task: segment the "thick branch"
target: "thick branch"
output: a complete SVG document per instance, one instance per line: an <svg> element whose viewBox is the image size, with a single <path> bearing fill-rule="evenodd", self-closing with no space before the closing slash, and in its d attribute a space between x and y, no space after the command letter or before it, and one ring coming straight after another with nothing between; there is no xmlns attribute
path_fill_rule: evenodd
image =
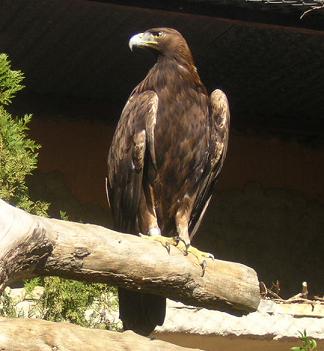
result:
<svg viewBox="0 0 324 351"><path fill-rule="evenodd" d="M251 311L256 309L260 301L259 286L257 276L254 270L241 264L217 260L209 261L205 274L201 277L202 270L193 256L185 256L175 247L171 247L170 253L158 243L148 241L136 236L119 233L96 225L84 224L45 218L31 215L0 200L0 291L11 282L21 279L39 275L56 275L69 278L94 282L104 282L139 291L156 293L187 304L223 310L236 309Z"/></svg>
<svg viewBox="0 0 324 351"><path fill-rule="evenodd" d="M81 350L94 351L108 351L106 350L121 351L131 350L138 351L151 351L155 350L168 351L194 351L194 349L183 348L160 340L152 340L138 335L130 331L122 333L96 329L89 329L67 323L57 323L33 319L12 319L0 318L0 328L1 332L0 339L0 350L5 351L21 351L26 350L31 351L54 350L62 350L77 351Z"/></svg>

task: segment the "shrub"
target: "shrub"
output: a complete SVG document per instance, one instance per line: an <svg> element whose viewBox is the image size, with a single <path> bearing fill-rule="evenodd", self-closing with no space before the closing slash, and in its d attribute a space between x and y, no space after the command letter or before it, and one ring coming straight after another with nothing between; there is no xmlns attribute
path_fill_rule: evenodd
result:
<svg viewBox="0 0 324 351"><path fill-rule="evenodd" d="M10 104L16 93L23 88L22 81L24 77L22 72L11 70L10 62L6 54L0 54L0 198L12 204L33 214L46 215L48 207L47 203L39 201L31 201L26 183L26 176L31 175L37 166L37 159L38 155L37 151L41 146L27 137L28 123L29 125L32 115L26 115L21 118L15 118L6 110L6 106Z"/></svg>
<svg viewBox="0 0 324 351"><path fill-rule="evenodd" d="M25 178L30 175L37 167L38 150L41 146L27 136L27 132L32 116L27 114L21 118L12 116L6 109L11 102L17 92L23 88L22 81L24 77L22 72L11 69L10 62L6 54L0 54L0 198L15 206L37 215L47 216L48 203L40 201L33 201L30 197ZM35 286L40 284L44 286L44 292L38 303L39 315L45 319L55 321L67 321L86 326L99 326L111 329L116 329L116 325L103 317L102 313L109 307L116 310L117 303L116 290L103 284L88 284L55 277L48 277L43 279L35 278L25 282L26 293L32 293ZM15 315L15 304L9 293L5 292L0 297L0 315L9 316ZM97 308L93 309L93 314L96 318L85 318L85 311L97 301ZM61 216L67 219L67 215L62 211Z"/></svg>

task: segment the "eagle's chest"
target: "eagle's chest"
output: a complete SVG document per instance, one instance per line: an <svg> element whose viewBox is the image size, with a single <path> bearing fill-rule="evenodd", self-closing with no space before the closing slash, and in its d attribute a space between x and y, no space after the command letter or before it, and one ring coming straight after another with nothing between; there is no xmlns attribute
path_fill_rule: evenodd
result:
<svg viewBox="0 0 324 351"><path fill-rule="evenodd" d="M160 172L160 176L166 180L172 178L175 183L184 181L184 179L193 176L200 166L201 167L205 159L208 145L209 129L208 113L206 104L198 98L200 96L190 96L190 94L184 93L168 97L167 101L163 101L163 95L159 100L155 130L155 149L158 167Z"/></svg>

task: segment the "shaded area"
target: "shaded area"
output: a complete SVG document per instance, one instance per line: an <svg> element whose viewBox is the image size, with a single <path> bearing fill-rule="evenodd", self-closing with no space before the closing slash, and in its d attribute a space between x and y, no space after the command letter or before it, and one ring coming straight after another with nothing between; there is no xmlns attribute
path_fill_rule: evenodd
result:
<svg viewBox="0 0 324 351"><path fill-rule="evenodd" d="M324 243L323 238L318 234L324 231L323 204L306 198L297 193L283 189L264 188L256 184L251 184L243 189L218 193L211 204L211 209L197 237L195 244L204 249L214 248L216 258L236 261L256 268L259 280L264 281L269 288L272 282L279 280L281 289L280 295L287 298L301 291L301 281L308 281L311 294L322 294L323 290L321 266L323 262L322 252ZM210 213L215 213L214 217Z"/></svg>
<svg viewBox="0 0 324 351"><path fill-rule="evenodd" d="M237 129L247 131L252 129L258 132L281 134L308 139L323 138L324 106L321 99L324 88L324 69L321 63L324 52L323 32L305 29L263 25L252 22L231 20L229 15L223 18L116 5L108 3L68 0L53 0L46 3L34 0L26 1L1 1L0 37L1 49L9 53L15 67L22 69L26 74L26 92L64 97L72 97L110 101L112 105L122 106L133 87L142 79L154 59L146 53L135 55L128 49L128 38L134 33L153 26L171 26L181 31L188 40L193 52L201 76L210 91L218 87L223 88L231 100L232 126ZM117 114L106 118L119 118Z"/></svg>
<svg viewBox="0 0 324 351"><path fill-rule="evenodd" d="M187 13L228 18L246 21L293 26L304 28L311 28L324 29L324 24L322 23L324 11L313 12L311 16L304 17L302 21L300 19L303 13L315 6L320 6L324 4L323 0L292 0L288 1L282 0L157 0L153 1L147 0L123 0L123 5L147 8L165 10L176 12ZM89 0L100 2L107 3L122 4L119 0Z"/></svg>

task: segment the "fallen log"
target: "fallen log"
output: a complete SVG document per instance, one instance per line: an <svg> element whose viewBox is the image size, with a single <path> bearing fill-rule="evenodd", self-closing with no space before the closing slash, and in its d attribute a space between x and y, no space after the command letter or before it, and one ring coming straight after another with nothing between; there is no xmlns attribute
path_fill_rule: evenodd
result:
<svg viewBox="0 0 324 351"><path fill-rule="evenodd" d="M129 331L123 333L97 329L91 329L82 327L67 323L59 323L33 319L26 319L16 318L14 319L0 318L0 351L21 351L26 350L30 351L61 350L78 351L82 350L93 351L124 351L128 350L139 351L195 351L191 348L185 348L163 341L150 339L139 335Z"/></svg>
<svg viewBox="0 0 324 351"><path fill-rule="evenodd" d="M96 225L70 222L31 215L0 200L0 292L9 284L18 280L39 276L57 275L63 277L91 282L103 282L138 291L155 293L186 304L233 312L234 310L253 311L257 309L260 301L259 283L256 273L253 269L241 264L219 260L209 261L204 276L201 276L202 270L195 257L190 254L186 257L177 247L171 247L169 254L163 246L158 243L149 241L136 236L119 233Z"/></svg>

